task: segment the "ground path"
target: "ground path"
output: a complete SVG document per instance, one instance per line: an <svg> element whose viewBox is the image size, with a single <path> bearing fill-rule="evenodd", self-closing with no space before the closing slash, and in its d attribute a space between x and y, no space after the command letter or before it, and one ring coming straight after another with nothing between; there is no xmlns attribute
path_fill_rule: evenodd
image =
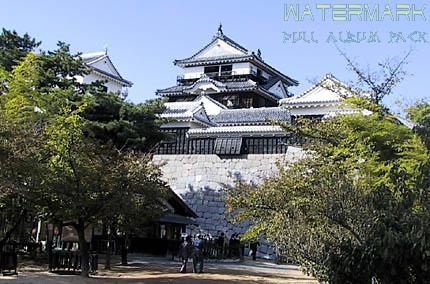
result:
<svg viewBox="0 0 430 284"><path fill-rule="evenodd" d="M179 283L183 284L212 283L319 283L301 272L296 266L290 265L277 265L273 263L264 261L253 262L249 260L239 263L209 263L205 265L205 273L201 274L188 273L184 274L178 273L180 267L180 263L171 261L161 258L134 256L130 256L130 266L114 266L111 271L100 270L89 279L85 279L75 275L64 275L46 272L46 268L42 268L34 266L28 266L22 267L18 276L0 277L0 283L23 284L63 284L70 283L74 284L101 283ZM192 264L187 269L191 270Z"/></svg>

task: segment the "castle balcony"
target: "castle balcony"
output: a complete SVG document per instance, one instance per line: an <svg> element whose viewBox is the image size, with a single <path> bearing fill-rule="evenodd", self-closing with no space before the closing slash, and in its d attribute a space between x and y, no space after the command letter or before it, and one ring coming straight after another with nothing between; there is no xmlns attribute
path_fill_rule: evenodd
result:
<svg viewBox="0 0 430 284"><path fill-rule="evenodd" d="M188 85L204 76L208 76L209 78L214 79L221 82L235 79L239 79L248 78L252 80L256 81L260 83L264 83L268 80L260 74L254 70L250 70L246 73L240 72L232 71L215 72L195 74L190 74L185 77L185 75L177 75L177 81L178 85Z"/></svg>

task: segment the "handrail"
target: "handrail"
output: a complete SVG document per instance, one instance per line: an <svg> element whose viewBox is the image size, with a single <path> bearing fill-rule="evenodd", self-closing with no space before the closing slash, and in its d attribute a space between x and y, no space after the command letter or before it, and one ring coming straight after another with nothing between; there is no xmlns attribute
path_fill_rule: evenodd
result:
<svg viewBox="0 0 430 284"><path fill-rule="evenodd" d="M247 70L244 72L238 72L234 70L232 71L212 72L208 73L204 73L192 74L185 76L184 74L182 75L178 75L177 77L177 81L188 80L200 79L201 77L206 76L210 78L223 78L232 76L245 75L252 75L257 76L257 75L256 71L252 70Z"/></svg>

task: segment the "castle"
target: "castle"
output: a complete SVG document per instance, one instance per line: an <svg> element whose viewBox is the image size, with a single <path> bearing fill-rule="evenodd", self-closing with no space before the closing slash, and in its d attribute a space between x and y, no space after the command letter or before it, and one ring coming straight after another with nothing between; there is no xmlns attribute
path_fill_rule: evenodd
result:
<svg viewBox="0 0 430 284"><path fill-rule="evenodd" d="M298 85L297 81L279 71L264 61L260 51L251 52L224 34L221 25L213 40L189 58L174 61L175 65L183 69L183 74L178 76L176 85L168 88L157 90L158 95L167 99L165 112L160 116L167 121L161 128L170 135L168 139L160 144L153 161L162 164L163 177L169 185L197 214L198 227L190 227L193 232L201 231L216 236L222 231L229 237L235 233L241 234L249 227L250 223L236 224L230 223L225 208L226 186L233 185L236 179L256 184L278 172L277 163L293 162L303 156L299 139L284 131L276 122L293 123L298 117L305 116L320 119L341 113L350 113L356 110L343 106L342 96L338 90L329 86L343 86L333 75L327 75L307 91L298 96L293 96L289 89ZM271 245L263 244L259 249L259 256L269 258L275 257Z"/></svg>
<svg viewBox="0 0 430 284"><path fill-rule="evenodd" d="M161 116L166 122L161 129L169 134L167 140L162 142L156 150L153 160L161 165L164 179L176 194L171 202L175 207L170 214L161 217L152 237L176 240L187 227L189 233L204 232L216 237L221 231L228 237L235 233L241 234L249 227L249 223L235 224L229 223L229 217L225 210L226 188L238 180L256 184L278 172L278 163L293 162L303 156L300 139L284 131L278 123L294 123L298 117L310 117L314 119L323 119L340 113L344 114L357 111L342 104L343 94L348 88L331 75L327 75L304 93L294 97L289 88L297 86L297 81L279 71L264 61L260 51L251 52L224 34L221 25L217 32L209 43L189 58L174 61L175 65L183 69L183 74L179 75L174 86L158 90L156 94L168 100L165 104L166 109ZM123 93L133 84L122 77L113 64L106 51L81 55L82 62L92 71L87 75L77 78L80 82L87 83L98 81L103 81L107 91ZM259 249L258 256L271 258L275 256L271 246L263 242Z"/></svg>

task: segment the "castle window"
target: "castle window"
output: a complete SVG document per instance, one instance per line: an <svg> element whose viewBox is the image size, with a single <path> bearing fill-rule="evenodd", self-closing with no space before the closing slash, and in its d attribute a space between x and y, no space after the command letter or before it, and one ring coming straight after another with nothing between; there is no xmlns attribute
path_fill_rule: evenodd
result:
<svg viewBox="0 0 430 284"><path fill-rule="evenodd" d="M232 70L233 68L231 64L229 65L224 65L218 66L220 65L212 66L208 66L204 67L204 72L207 76L211 77L224 76L228 76L232 74Z"/></svg>
<svg viewBox="0 0 430 284"><path fill-rule="evenodd" d="M239 97L237 95L234 95L230 96L225 96L221 98L221 103L229 108L236 108L240 107L239 102Z"/></svg>
<svg viewBox="0 0 430 284"><path fill-rule="evenodd" d="M222 65L221 68L221 75L231 75L232 73L232 65Z"/></svg>
<svg viewBox="0 0 430 284"><path fill-rule="evenodd" d="M239 155L241 151L242 142L242 138L240 137L234 137L230 138L217 138L215 141L215 154L220 155Z"/></svg>
<svg viewBox="0 0 430 284"><path fill-rule="evenodd" d="M207 76L212 77L218 76L219 74L219 72L220 66L216 65L218 66L208 66L204 67L204 72Z"/></svg>
<svg viewBox="0 0 430 284"><path fill-rule="evenodd" d="M250 108L253 107L253 99L251 98L243 98L242 101L242 107L246 108Z"/></svg>

